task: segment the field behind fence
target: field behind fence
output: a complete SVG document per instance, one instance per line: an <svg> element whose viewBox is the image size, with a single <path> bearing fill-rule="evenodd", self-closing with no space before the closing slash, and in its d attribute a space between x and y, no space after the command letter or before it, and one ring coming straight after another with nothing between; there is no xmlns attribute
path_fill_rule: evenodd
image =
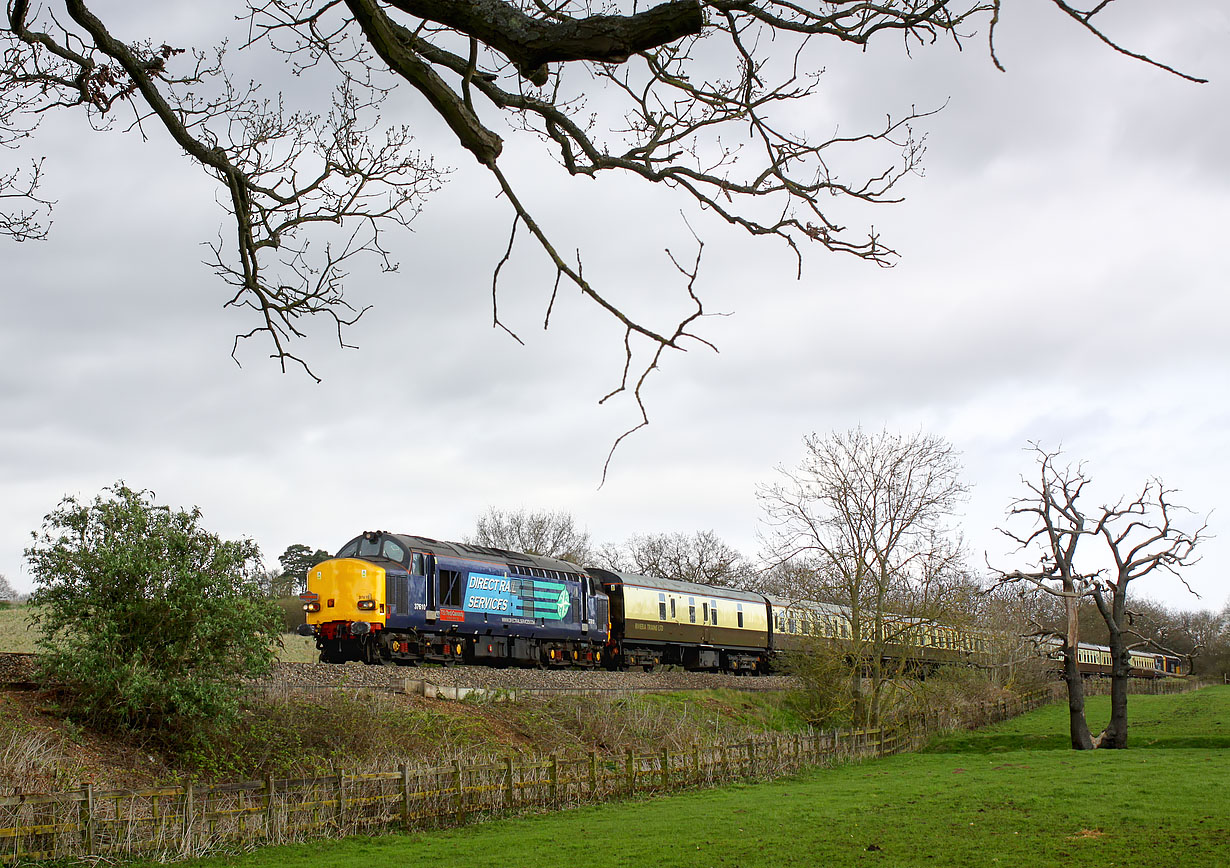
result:
<svg viewBox="0 0 1230 868"><path fill-rule="evenodd" d="M1061 686L1056 686L1018 699L974 706L960 715L950 711L913 718L892 729L814 730L790 734L767 734L738 743L641 753L489 757L434 766L401 765L397 770L354 774L342 769L323 777L253 781L226 784L173 786L135 791L102 791L88 785L76 791L0 797L0 862L79 858L190 857L226 848L386 831L439 828L532 810L549 810L680 789L781 776L809 768L916 749L937 731L983 725L1024 713L1061 696Z"/></svg>

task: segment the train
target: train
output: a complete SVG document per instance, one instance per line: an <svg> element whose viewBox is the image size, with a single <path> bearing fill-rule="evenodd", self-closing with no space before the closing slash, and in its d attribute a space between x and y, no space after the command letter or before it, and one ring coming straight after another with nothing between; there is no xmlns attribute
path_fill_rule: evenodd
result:
<svg viewBox="0 0 1230 868"><path fill-rule="evenodd" d="M334 557L310 568L302 597L305 620L299 632L314 637L321 662L414 665L426 663L623 669L679 666L687 670L762 675L773 671L782 654L802 648L816 637L838 641L852 639L853 623L846 608L818 602L788 600L774 595L578 565L565 560L485 546L382 531L367 531L345 543ZM894 619L892 640L880 646L920 667L952 663L980 664L988 657L990 637L986 633L923 620ZM1182 674L1181 661L1168 655L1133 652L1133 674L1150 677ZM1096 646L1081 646L1081 667L1091 675L1109 671L1109 652Z"/></svg>

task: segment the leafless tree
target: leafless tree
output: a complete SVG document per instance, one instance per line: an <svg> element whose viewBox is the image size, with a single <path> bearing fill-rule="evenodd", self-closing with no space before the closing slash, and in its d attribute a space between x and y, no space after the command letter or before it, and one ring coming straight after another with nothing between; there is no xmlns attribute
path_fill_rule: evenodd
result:
<svg viewBox="0 0 1230 868"><path fill-rule="evenodd" d="M744 588L754 581L754 570L742 554L721 540L713 530L692 533L654 533L633 535L620 545L607 544L601 548L597 558L611 569L699 584Z"/></svg>
<svg viewBox="0 0 1230 868"><path fill-rule="evenodd" d="M1170 500L1173 493L1158 478L1146 482L1136 497L1089 509L1081 499L1091 481L1082 465L1061 467L1056 463L1061 453L1030 444L1039 464L1037 480L1022 479L1028 493L1011 504L1008 517L1026 523L1026 531L1000 530L1036 559L1027 570L999 571L999 584L1018 583L1063 600L1067 623L1062 636L1065 680L1068 690L1071 746L1078 749L1127 747L1127 707L1132 648L1150 645L1159 650L1174 651L1136 629L1127 603L1130 583L1159 571L1170 573L1186 586L1180 570L1196 562L1195 548L1207 535L1207 522L1181 521L1190 511ZM1092 737L1085 718L1083 679L1078 667L1078 644L1081 639L1079 609L1082 599L1093 600L1107 629L1112 664L1111 715L1109 725L1096 739Z"/></svg>
<svg viewBox="0 0 1230 868"><path fill-rule="evenodd" d="M567 560L583 566L590 557L591 546L588 532L578 528L572 515L562 511L500 510L492 506L476 520L475 534L466 538L466 542Z"/></svg>
<svg viewBox="0 0 1230 868"><path fill-rule="evenodd" d="M504 328L497 303L499 275L521 231L547 256L556 278L543 317L548 324L561 286L569 286L616 321L623 332L627 365L609 396L632 390L646 425L640 388L665 351L712 345L695 328L706 311L697 288L701 244L662 263L677 278L684 314L659 323L633 311L617 290L584 273L582 256L560 248L520 195L528 180L501 161L507 135L533 138L572 176L622 175L669 187L692 209L711 213L749 235L777 239L797 256L813 245L888 266L896 254L873 230L843 226L841 203L897 202L897 182L918 169L924 148L913 123L928 111L904 110L877 127L817 138L799 131L795 106L816 92L827 46L844 43L865 47L895 39L908 52L942 41L960 46L983 22L993 50L1002 0L811 0L672 0L652 4L525 0L241 0L246 51L265 51L337 86L329 99L317 88L315 108L298 110L229 74L224 46L185 49L153 36L117 32L114 11L104 19L87 0L9 0L0 36L0 146L11 146L34 134L38 121L53 109L80 110L95 128L162 129L220 186L219 198L235 222L213 245L212 266L230 288L229 305L253 310L255 321L243 337L266 334L281 365L304 362L293 347L309 315L323 315L342 331L364 313L343 295L344 273L359 254L371 254L393 269L383 230L408 224L443 177L432 158L413 151L410 130L381 119L383 101L395 88L408 86L494 178L511 213L508 252L495 266L492 287L493 325ZM0 196L21 198L33 207L9 211L0 231L18 239L42 236L49 202L38 198L43 165L34 161L29 170L0 172ZM1120 44L1101 27L1115 0L1101 0L1087 9L1050 1L1114 51L1175 71Z"/></svg>
<svg viewBox="0 0 1230 868"><path fill-rule="evenodd" d="M852 693L864 719L877 720L883 691L898 672L891 660L904 660L887 650L906 646L921 622L946 615L945 606L964 587L963 548L948 522L969 489L961 479L957 453L944 439L929 435L869 434L861 429L805 437L805 456L798 468L779 468L780 481L758 489L765 516L765 559L772 563L802 565L810 586L800 587L799 595L849 608ZM863 684L863 672L869 674L870 686Z"/></svg>
<svg viewBox="0 0 1230 868"><path fill-rule="evenodd" d="M11 603L19 601L20 596L11 583L4 574L0 574L0 601L6 601Z"/></svg>

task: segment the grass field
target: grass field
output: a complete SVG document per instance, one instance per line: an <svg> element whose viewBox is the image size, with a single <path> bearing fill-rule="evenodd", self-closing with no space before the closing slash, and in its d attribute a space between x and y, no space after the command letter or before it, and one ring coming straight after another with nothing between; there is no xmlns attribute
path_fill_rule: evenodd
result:
<svg viewBox="0 0 1230 868"><path fill-rule="evenodd" d="M29 625L28 618L30 610L26 605L7 609L0 609L0 652L19 653L32 653L37 650L35 644L39 633Z"/></svg>
<svg viewBox="0 0 1230 868"><path fill-rule="evenodd" d="M935 742L925 752L810 773L793 779L502 821L439 833L389 836L264 849L247 855L200 860L196 868L321 868L360 863L403 865L447 864L486 868L571 868L586 865L675 868L790 866L925 868L966 866L1215 868L1230 863L1230 716L1230 688L1219 687L1175 697L1132 696L1131 750L1078 753L1065 748L1066 707L1061 703L975 734L961 734ZM1105 719L1109 709L1105 696L1089 701L1090 720Z"/></svg>
<svg viewBox="0 0 1230 868"><path fill-rule="evenodd" d="M0 652L19 653L33 653L37 651L36 642L39 634L37 630L30 626L28 618L30 610L26 605L9 609L0 609ZM282 662L317 662L318 656L314 638L289 633L282 636L283 646L278 653L278 660Z"/></svg>

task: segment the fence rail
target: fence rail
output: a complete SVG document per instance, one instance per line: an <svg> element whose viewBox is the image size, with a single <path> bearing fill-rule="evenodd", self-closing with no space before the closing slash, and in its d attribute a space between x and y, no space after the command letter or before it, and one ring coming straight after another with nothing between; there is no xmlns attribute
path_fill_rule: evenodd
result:
<svg viewBox="0 0 1230 868"><path fill-rule="evenodd" d="M959 715L953 710L919 716L887 729L813 730L792 734L770 734L737 743L643 752L488 757L436 766L401 765L396 771L353 773L340 769L326 776L204 785L193 784L137 790L100 790L90 785L68 792L0 797L0 862L79 858L188 857L231 846L275 843L369 832L438 828L531 810L551 809L741 780L773 778L808 768L913 750L939 730L983 725L1023 713L1062 695L1060 685L1027 696L976 706Z"/></svg>

